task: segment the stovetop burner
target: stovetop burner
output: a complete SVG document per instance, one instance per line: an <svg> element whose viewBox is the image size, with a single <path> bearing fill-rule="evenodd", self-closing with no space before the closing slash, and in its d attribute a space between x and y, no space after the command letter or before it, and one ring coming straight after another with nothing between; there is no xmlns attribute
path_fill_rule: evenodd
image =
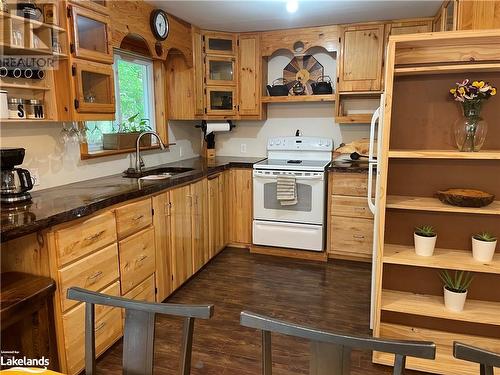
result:
<svg viewBox="0 0 500 375"><path fill-rule="evenodd" d="M292 164L298 164L302 163L302 160L288 160L287 163Z"/></svg>

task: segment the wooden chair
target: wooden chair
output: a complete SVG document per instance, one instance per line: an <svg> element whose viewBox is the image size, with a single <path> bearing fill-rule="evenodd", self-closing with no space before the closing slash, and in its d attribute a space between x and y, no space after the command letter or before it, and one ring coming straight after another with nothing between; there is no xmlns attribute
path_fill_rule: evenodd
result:
<svg viewBox="0 0 500 375"><path fill-rule="evenodd" d="M179 374L184 375L190 375L192 343L195 318L208 319L212 317L214 309L213 305L187 305L143 302L107 295L86 290L81 288L74 287L69 289L67 295L69 299L85 302L85 375L95 375L95 304L117 307L125 309L125 324L123 340L123 375L151 375L153 371L154 339L155 319L156 314L163 314L184 317L184 322L181 353L181 360Z"/></svg>
<svg viewBox="0 0 500 375"><path fill-rule="evenodd" d="M435 359L436 348L434 342L403 341L380 339L369 337L362 337L333 333L303 326L244 311L241 312L240 321L241 325L252 328L262 330L262 375L272 375L271 336L271 332L312 340L312 344L318 344L312 354L310 374L350 375L350 359L351 349L358 349L385 352L395 354L393 375L403 375L407 356L429 359Z"/></svg>
<svg viewBox="0 0 500 375"><path fill-rule="evenodd" d="M500 354L492 352L462 343L458 342L454 342L453 348L454 350L453 354L455 358L472 362L480 364L480 375L494 375L494 367L500 367Z"/></svg>

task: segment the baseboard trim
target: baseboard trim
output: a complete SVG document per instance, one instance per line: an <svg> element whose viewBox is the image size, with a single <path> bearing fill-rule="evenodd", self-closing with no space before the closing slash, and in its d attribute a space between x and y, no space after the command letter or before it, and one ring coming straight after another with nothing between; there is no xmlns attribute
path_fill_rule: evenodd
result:
<svg viewBox="0 0 500 375"><path fill-rule="evenodd" d="M346 254L328 253L327 254L328 258L331 259L346 260L351 261L355 261L367 263L371 263L372 261L371 257L365 256L359 256Z"/></svg>
<svg viewBox="0 0 500 375"><path fill-rule="evenodd" d="M237 243L229 243L225 246L227 247L240 248L248 249L252 246L251 244Z"/></svg>
<svg viewBox="0 0 500 375"><path fill-rule="evenodd" d="M326 252L319 252L286 248L276 247L270 247L254 245L250 245L250 253L268 255L279 256L298 259L326 262L328 261L328 257Z"/></svg>

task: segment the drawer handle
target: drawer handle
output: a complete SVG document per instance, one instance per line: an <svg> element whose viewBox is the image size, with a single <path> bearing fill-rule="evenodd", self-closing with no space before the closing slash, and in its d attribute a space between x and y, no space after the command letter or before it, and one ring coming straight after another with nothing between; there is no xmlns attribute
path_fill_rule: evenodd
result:
<svg viewBox="0 0 500 375"><path fill-rule="evenodd" d="M137 216L136 216L131 219L134 221L136 221L141 219L145 216L142 214Z"/></svg>
<svg viewBox="0 0 500 375"><path fill-rule="evenodd" d="M94 330L96 332L102 329L106 324L106 322L102 322L96 326Z"/></svg>
<svg viewBox="0 0 500 375"><path fill-rule="evenodd" d="M102 236L105 232L105 230L103 230L97 233L92 235L85 238L85 241L93 241L97 239Z"/></svg>
<svg viewBox="0 0 500 375"><path fill-rule="evenodd" d="M100 275L101 277L103 273L102 271L98 271L88 277L89 280L94 280L100 277Z"/></svg>
<svg viewBox="0 0 500 375"><path fill-rule="evenodd" d="M364 211L367 209L364 207L355 207L355 210L359 210Z"/></svg>
<svg viewBox="0 0 500 375"><path fill-rule="evenodd" d="M359 239L363 239L366 237L362 235L355 235L357 234L353 235L353 238Z"/></svg>
<svg viewBox="0 0 500 375"><path fill-rule="evenodd" d="M135 261L137 262L135 263L139 263L145 260L148 256L147 255L143 255Z"/></svg>

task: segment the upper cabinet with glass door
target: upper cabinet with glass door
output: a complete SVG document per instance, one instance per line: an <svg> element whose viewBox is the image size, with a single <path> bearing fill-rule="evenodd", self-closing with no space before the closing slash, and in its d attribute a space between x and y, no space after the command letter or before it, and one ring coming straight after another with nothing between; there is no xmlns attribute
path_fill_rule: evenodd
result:
<svg viewBox="0 0 500 375"><path fill-rule="evenodd" d="M237 52L236 49L236 41L237 39L235 34L212 32L203 32L204 48L204 52L208 55L228 55L235 56Z"/></svg>
<svg viewBox="0 0 500 375"><path fill-rule="evenodd" d="M227 57L215 56L206 56L206 81L207 85L236 85L236 58L228 56Z"/></svg>
<svg viewBox="0 0 500 375"><path fill-rule="evenodd" d="M108 14L108 10L107 6L109 1L107 0L70 0L70 2L96 11L101 13Z"/></svg>
<svg viewBox="0 0 500 375"><path fill-rule="evenodd" d="M89 60L111 64L113 61L113 54L111 44L110 19L107 15L76 5L71 5L71 14L72 32L71 49L74 57Z"/></svg>
<svg viewBox="0 0 500 375"><path fill-rule="evenodd" d="M75 101L74 106L77 113L82 114L110 114L113 116L90 116L78 117L81 119L89 119L93 120L106 119L113 119L115 111L114 76L112 65L98 63L74 59L72 68L75 81Z"/></svg>

